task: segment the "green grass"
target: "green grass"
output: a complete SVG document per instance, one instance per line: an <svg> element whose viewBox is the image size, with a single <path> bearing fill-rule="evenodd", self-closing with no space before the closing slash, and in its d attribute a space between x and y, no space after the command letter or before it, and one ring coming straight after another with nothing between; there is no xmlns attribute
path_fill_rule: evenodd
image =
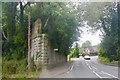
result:
<svg viewBox="0 0 120 80"><path fill-rule="evenodd" d="M18 61L19 60L5 60L4 58L2 66L2 78L38 78L40 74L40 71L37 71L35 66L34 69L33 69L30 71L28 71L27 66L27 60L26 59L22 59Z"/></svg>
<svg viewBox="0 0 120 80"><path fill-rule="evenodd" d="M23 72L25 73L12 74L7 74L4 76L2 77L5 78L39 78L40 73L38 72Z"/></svg>
<svg viewBox="0 0 120 80"><path fill-rule="evenodd" d="M103 57L99 56L98 59L100 62L106 63L110 63L110 61L107 57Z"/></svg>
<svg viewBox="0 0 120 80"><path fill-rule="evenodd" d="M2 56L0 54L0 80L2 76Z"/></svg>
<svg viewBox="0 0 120 80"><path fill-rule="evenodd" d="M114 60L110 61L107 57L103 57L99 56L98 59L100 62L107 64L112 64L116 63L116 64L120 61L116 61Z"/></svg>

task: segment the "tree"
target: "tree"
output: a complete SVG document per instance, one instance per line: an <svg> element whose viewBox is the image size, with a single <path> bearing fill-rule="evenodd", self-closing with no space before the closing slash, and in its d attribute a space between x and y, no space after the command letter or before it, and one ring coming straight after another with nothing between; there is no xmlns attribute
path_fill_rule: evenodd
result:
<svg viewBox="0 0 120 80"><path fill-rule="evenodd" d="M76 42L79 32L77 28L78 28L78 21L77 21L77 18L76 15L77 13L76 13L76 10L73 8L69 6L66 6L67 5L67 3L50 3L49 1L48 3L43 3L43 2L40 2L40 3L32 3L32 6L31 6L31 29L32 29L33 25L32 25L36 19L40 18L42 22L42 33L48 34L48 39L49 39L50 44L51 44L52 48L58 48L59 49L59 53L67 55L68 52L69 52L69 50L75 40ZM20 2L20 3L13 3L14 4L16 5L14 7L16 10L15 12L13 12L13 14L8 14L8 11L6 11L10 9L9 5L12 3L5 3L3 4L3 7L5 11L3 11L3 13L2 13L5 16L3 17L3 22L5 22L3 23L3 30L4 32L3 33L4 36L3 36L3 53L5 52L5 53L9 53L10 51L11 50L11 53L14 56L16 55L18 57L18 59L24 58L23 57L27 57L27 55L26 54L28 50L28 48L27 48L28 46L27 46L27 26L29 25L27 23L28 23L28 11L27 8L29 7L27 5L28 5L28 3L23 4L23 2ZM8 26L5 25L7 25L10 24L10 22L9 22L9 16L14 16L15 18L13 18L14 19L14 23L16 23L14 24L15 26L13 26L14 28L11 28L15 30L8 29ZM11 45L11 46L9 45L9 43L5 41L7 41L8 35L10 35L9 37L14 40L11 42L10 43L14 43L14 46ZM9 49L6 49L6 46L10 46ZM12 50L10 48L11 48L11 46L15 48L13 49ZM9 32L9 34L7 35L7 33ZM11 35L10 34L13 34L13 36ZM20 5L20 6L17 6L17 5ZM13 31L14 33L12 33ZM7 45L5 45L6 43ZM16 14L16 15L13 15Z"/></svg>
<svg viewBox="0 0 120 80"><path fill-rule="evenodd" d="M117 43L118 41L118 35L117 37L118 32L117 29L119 29L118 26L119 22L118 24L118 15L117 17L118 13L116 3L109 3L105 2L107 3L84 3L87 5L82 5L85 7L81 8L85 11L83 11L84 15L82 16L83 22L87 21L86 22L91 28L90 32L91 31L94 31L101 30L102 34L103 32L102 38L103 36L101 46L102 50L101 48L102 51L99 51L102 53L100 53L101 55L100 56L106 57L110 59L110 61L114 60L118 60L117 53L118 47L119 47ZM114 55L114 59L113 57Z"/></svg>
<svg viewBox="0 0 120 80"><path fill-rule="evenodd" d="M77 40L78 34L79 33L77 29L78 22L77 22L75 9L65 6L68 4L64 3L37 3L32 7L32 11L31 15L33 15L32 17L32 21L36 20L37 18L41 18L42 24L42 33L44 33L48 34L48 38L51 44L52 48L58 48L60 54L61 53L67 55L68 51L69 51L69 47L72 46L72 43ZM39 15L36 15L37 14Z"/></svg>
<svg viewBox="0 0 120 80"><path fill-rule="evenodd" d="M3 3L3 17L4 15L3 20L3 36L4 34L3 41L4 39L3 43L4 41L3 46L3 52L7 46L9 48L5 50L8 51L9 51L11 54L14 48L13 44L14 46L14 36L16 29L16 22L15 18L17 9L16 10L17 3L9 2L11 3ZM11 13L12 14L9 13L10 11Z"/></svg>
<svg viewBox="0 0 120 80"><path fill-rule="evenodd" d="M18 2L11 2L9 3L3 3L2 8L3 6L3 10L2 14L3 16L2 18L3 22L2 43L3 41L2 47L3 45L3 50L2 54L4 54L3 57L4 57L3 60L6 60L13 63L15 66L9 68L11 71L11 68L15 70L14 73L16 73L16 70L20 70L18 68L24 65L25 68L23 69L27 70L31 69L34 64L34 60L31 60L30 49L30 36L32 35L28 34L31 30L33 27L33 23L39 18L41 19L42 25L42 33L47 34L48 36L49 42L52 49L57 48L58 48L59 55L60 54L67 55L74 41L76 41L78 36L79 36L78 34L79 32L77 28L78 28L78 22L76 17L76 13L77 14L75 9L67 6L67 3L49 3L51 2L43 3L44 2L36 3L32 3L34 4L29 3L25 3L25 4L22 2L16 3ZM31 7L31 16L30 16L28 11L29 7ZM15 63L12 61L19 62L21 63ZM27 6L29 4L31 4L31 6ZM30 17L28 19L28 14ZM29 43L27 46L27 42ZM29 25L28 23L29 20ZM27 53L28 51L28 55ZM28 66L27 64L28 62ZM23 62L20 62L21 61Z"/></svg>
<svg viewBox="0 0 120 80"><path fill-rule="evenodd" d="M88 48L92 46L90 40L89 42L88 40L84 42L81 47L84 48Z"/></svg>
<svg viewBox="0 0 120 80"><path fill-rule="evenodd" d="M79 45L76 41L75 46L75 47L70 49L70 53L69 51L70 58L73 57L79 57L80 52L79 49Z"/></svg>
<svg viewBox="0 0 120 80"><path fill-rule="evenodd" d="M78 43L76 43L75 50L75 56L79 57L80 52L79 51L79 47Z"/></svg>

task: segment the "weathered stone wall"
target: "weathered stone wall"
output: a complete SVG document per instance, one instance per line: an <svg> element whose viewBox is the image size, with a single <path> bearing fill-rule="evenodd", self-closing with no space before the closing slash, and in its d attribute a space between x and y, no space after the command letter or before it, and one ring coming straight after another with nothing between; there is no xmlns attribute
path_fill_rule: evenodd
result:
<svg viewBox="0 0 120 80"><path fill-rule="evenodd" d="M52 49L48 40L48 38L46 34L41 34L41 21L39 18L35 23L32 31L31 44L31 57L35 58L34 59L35 64L42 64L44 66L51 67L57 64L63 63L67 61L65 60L67 60L65 55L61 54L60 54L56 52Z"/></svg>
<svg viewBox="0 0 120 80"><path fill-rule="evenodd" d="M47 63L49 67L52 67L58 64L65 63L67 59L68 58L64 55L54 51L50 46L50 43L48 43L46 47L47 47L47 51L48 55L47 53L48 57L48 63ZM47 36L46 39L48 42Z"/></svg>

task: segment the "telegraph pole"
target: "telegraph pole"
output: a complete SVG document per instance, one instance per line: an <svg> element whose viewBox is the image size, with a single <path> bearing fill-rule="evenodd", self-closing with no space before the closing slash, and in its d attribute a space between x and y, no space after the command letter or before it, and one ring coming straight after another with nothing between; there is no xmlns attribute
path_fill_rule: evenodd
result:
<svg viewBox="0 0 120 80"><path fill-rule="evenodd" d="M31 56L30 45L30 2L28 5L28 70L30 70L31 66L30 68L31 64L30 66L31 58L30 60Z"/></svg>

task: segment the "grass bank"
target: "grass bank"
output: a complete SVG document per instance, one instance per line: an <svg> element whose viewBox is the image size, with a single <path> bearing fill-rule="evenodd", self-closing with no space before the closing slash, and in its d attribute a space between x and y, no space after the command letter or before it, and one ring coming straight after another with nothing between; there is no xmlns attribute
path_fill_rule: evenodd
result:
<svg viewBox="0 0 120 80"><path fill-rule="evenodd" d="M2 76L2 58L0 54L0 80Z"/></svg>
<svg viewBox="0 0 120 80"><path fill-rule="evenodd" d="M39 76L39 72L25 72L23 73L10 74L7 74L1 77L4 78L38 78Z"/></svg>
<svg viewBox="0 0 120 80"><path fill-rule="evenodd" d="M107 57L103 57L99 56L98 58L99 62L103 63L104 64L114 66L118 66L118 62L120 61L114 61L116 60L110 61Z"/></svg>
<svg viewBox="0 0 120 80"><path fill-rule="evenodd" d="M3 58L2 63L2 78L38 78L40 74L40 71L37 71L35 66L33 64L31 71L28 71L27 66L27 59L15 60L7 60Z"/></svg>

